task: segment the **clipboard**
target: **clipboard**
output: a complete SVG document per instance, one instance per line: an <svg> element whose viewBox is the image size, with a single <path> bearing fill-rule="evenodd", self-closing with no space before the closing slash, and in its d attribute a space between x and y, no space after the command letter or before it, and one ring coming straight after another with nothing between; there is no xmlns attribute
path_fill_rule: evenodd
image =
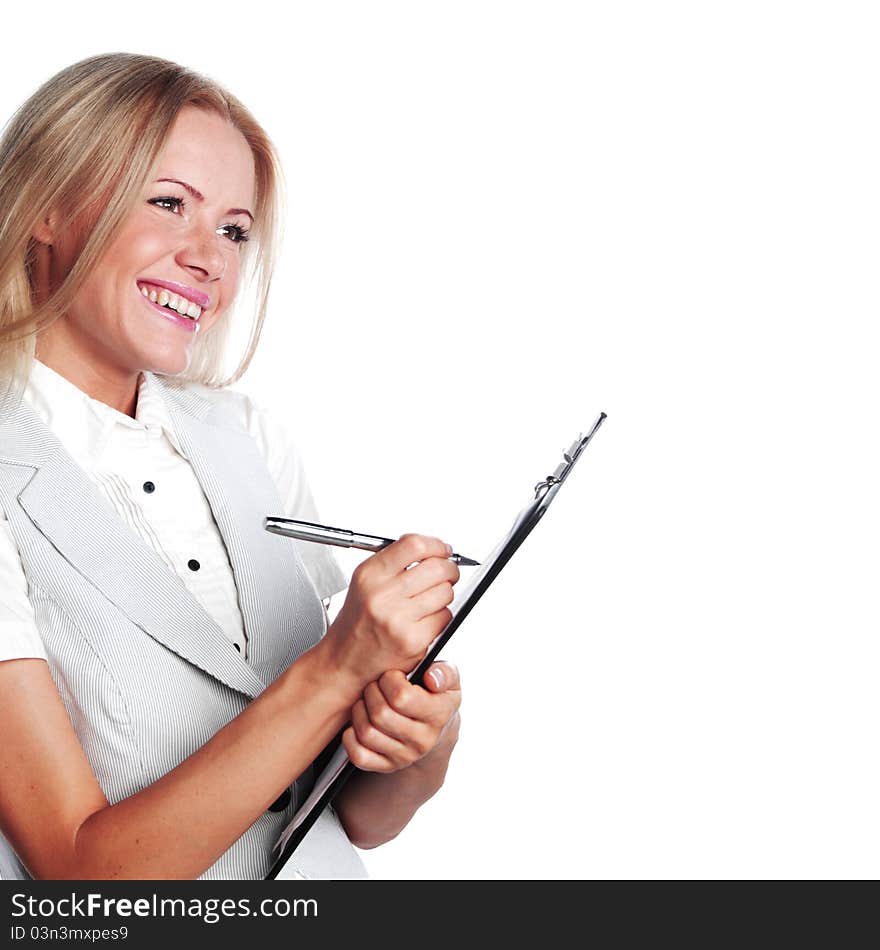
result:
<svg viewBox="0 0 880 950"><path fill-rule="evenodd" d="M551 474L535 485L533 498L518 515L508 533L485 560L450 606L452 619L429 646L424 657L407 678L416 685L422 685L422 678L443 648L503 568L543 516L577 461L606 417L602 411L586 435L580 434L563 455L563 460ZM338 736L319 756L320 761L333 754L317 779L311 793L300 807L275 845L279 854L265 880L275 879L322 812L333 800L357 769L350 761Z"/></svg>

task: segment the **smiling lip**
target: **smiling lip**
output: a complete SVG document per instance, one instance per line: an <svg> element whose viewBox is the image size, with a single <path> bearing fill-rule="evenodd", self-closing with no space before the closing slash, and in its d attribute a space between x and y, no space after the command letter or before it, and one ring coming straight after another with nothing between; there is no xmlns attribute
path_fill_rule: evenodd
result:
<svg viewBox="0 0 880 950"><path fill-rule="evenodd" d="M194 303L204 310L209 308L211 303L210 297L202 292L188 286L177 283L173 281L149 278L144 278L137 281L138 284L148 284L154 286L160 287L177 294Z"/></svg>
<svg viewBox="0 0 880 950"><path fill-rule="evenodd" d="M200 326L198 321L179 314L175 311L162 306L139 293L138 295L142 300L144 304L162 315L163 317L189 332L194 334L198 332Z"/></svg>

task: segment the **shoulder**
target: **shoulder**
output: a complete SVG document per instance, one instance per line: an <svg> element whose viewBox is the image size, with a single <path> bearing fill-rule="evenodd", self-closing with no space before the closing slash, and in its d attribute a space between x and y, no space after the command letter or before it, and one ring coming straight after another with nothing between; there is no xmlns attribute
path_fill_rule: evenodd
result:
<svg viewBox="0 0 880 950"><path fill-rule="evenodd" d="M233 387L213 388L197 382L188 382L175 388L180 392L192 394L208 402L212 406L211 417L212 423L245 432L253 439L283 498L298 494L304 490L306 478L303 462L294 431L294 424L286 414L265 405L246 392Z"/></svg>
<svg viewBox="0 0 880 950"><path fill-rule="evenodd" d="M208 402L212 408L212 419L217 423L246 431L257 443L262 451L281 440L292 444L293 438L290 429L275 412L257 401L243 390L228 387L224 388L213 388L201 383L188 382L183 385L175 386L178 392L190 393Z"/></svg>

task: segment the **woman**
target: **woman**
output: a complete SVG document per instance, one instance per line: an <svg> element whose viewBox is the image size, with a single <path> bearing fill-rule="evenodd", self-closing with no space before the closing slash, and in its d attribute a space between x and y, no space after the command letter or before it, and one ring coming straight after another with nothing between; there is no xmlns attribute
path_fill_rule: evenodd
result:
<svg viewBox="0 0 880 950"><path fill-rule="evenodd" d="M0 705L0 820L2 873L43 878L262 878L271 866L273 845L315 779L311 764L338 731L359 772L293 855L291 870L304 876L361 876L364 869L350 843L367 849L394 837L442 782L458 730L459 682L454 667L435 663L422 689L404 677L447 622L458 570L442 540L408 534L355 569L342 610L330 626L321 599L345 584L326 549L267 534L261 519L279 510L316 520L307 486L282 428L241 394L224 388L244 373L259 338L269 286L277 202L276 158L267 136L242 105L212 82L161 59L117 53L88 59L57 74L19 110L0 142L0 350L6 388L0 412ZM228 380L219 372L236 294L244 269L259 279L259 307L246 355Z"/></svg>

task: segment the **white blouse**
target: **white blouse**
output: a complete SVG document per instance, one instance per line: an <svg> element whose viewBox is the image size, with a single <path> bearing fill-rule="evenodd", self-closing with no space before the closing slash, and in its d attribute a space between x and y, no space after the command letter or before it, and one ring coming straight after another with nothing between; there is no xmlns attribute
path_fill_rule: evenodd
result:
<svg viewBox="0 0 880 950"><path fill-rule="evenodd" d="M168 411L151 373L141 373L134 419L90 397L42 362L35 360L24 398L106 497L123 521L154 549L246 657L247 645L231 567L225 546L200 485L175 436ZM299 454L284 424L241 392L225 390L241 413L241 420L263 454L285 509L277 514L319 523L319 519ZM27 593L27 581L5 513L0 510L0 660L46 656ZM328 546L295 541L320 598L327 598L348 586L348 581Z"/></svg>

